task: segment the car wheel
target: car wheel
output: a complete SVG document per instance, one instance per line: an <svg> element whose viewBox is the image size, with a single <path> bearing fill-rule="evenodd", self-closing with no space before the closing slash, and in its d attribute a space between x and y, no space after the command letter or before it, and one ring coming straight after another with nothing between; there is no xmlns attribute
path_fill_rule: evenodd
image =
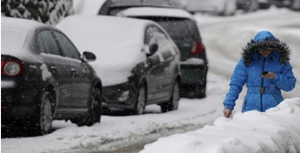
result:
<svg viewBox="0 0 300 153"><path fill-rule="evenodd" d="M102 106L102 100L101 95L102 97L101 90L99 88L95 88L94 90L93 88L93 93L90 102L91 102L89 110L87 115L83 116L80 116L76 118L71 120L71 121L79 126L83 126L85 125L90 126L97 122L99 123L101 121L102 109L101 104Z"/></svg>
<svg viewBox="0 0 300 153"><path fill-rule="evenodd" d="M89 114L88 118L87 125L90 126L97 122L100 123L101 119L102 111L101 104L102 106L102 100L101 95L102 97L101 90L99 88L95 88L93 94L92 98L91 99L91 108L89 110Z"/></svg>
<svg viewBox="0 0 300 153"><path fill-rule="evenodd" d="M166 112L178 109L179 104L180 94L179 82L177 80L173 86L172 95L173 96L171 96L169 101L165 103L161 104L161 110L162 112Z"/></svg>
<svg viewBox="0 0 300 153"><path fill-rule="evenodd" d="M146 91L145 86L141 86L139 89L138 95L137 97L136 104L133 114L140 115L144 113L146 105Z"/></svg>
<svg viewBox="0 0 300 153"><path fill-rule="evenodd" d="M50 133L52 130L52 123L53 119L52 115L52 100L54 99L52 94L48 91L44 91L41 96L41 99L39 109L39 113L36 119L36 123L32 126L34 126L32 130L33 132L34 133L38 135L44 135Z"/></svg>

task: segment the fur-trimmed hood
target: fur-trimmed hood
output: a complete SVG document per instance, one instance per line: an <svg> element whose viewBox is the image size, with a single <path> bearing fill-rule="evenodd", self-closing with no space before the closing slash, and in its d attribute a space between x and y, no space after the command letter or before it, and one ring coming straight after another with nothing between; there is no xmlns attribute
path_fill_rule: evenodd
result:
<svg viewBox="0 0 300 153"><path fill-rule="evenodd" d="M290 50L286 43L279 40L280 39L275 38L273 34L271 32L267 31L261 31L256 34L256 36L251 41L247 43L247 45L243 48L242 57L244 61L244 64L247 66L251 65L253 58L253 53L258 52L258 51L260 48L269 49L273 51L272 55L274 52L278 52L280 55L278 60L282 64L289 61L290 59Z"/></svg>

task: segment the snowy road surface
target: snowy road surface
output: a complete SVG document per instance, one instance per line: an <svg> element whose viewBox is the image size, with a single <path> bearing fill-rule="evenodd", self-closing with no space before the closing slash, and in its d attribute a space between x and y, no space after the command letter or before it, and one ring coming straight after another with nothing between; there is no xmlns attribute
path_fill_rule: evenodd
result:
<svg viewBox="0 0 300 153"><path fill-rule="evenodd" d="M229 17L220 17L196 14L195 16L198 21L204 43L207 48L208 57L210 65L208 77L207 92L207 97L203 99L181 99L179 109L168 113L160 113L159 107L155 105L146 108L146 114L138 116L103 116L100 124L96 124L90 127L79 127L69 122L55 121L54 125L57 129L52 133L44 136L32 137L25 137L1 138L1 153L17 153L21 152L28 153L60 153L83 152L111 152L116 149L136 144L145 140L152 140L164 136L179 132L183 132L193 130L202 127L207 124L211 124L217 118L222 117L222 103L228 88L229 79L234 67L240 56L241 48L260 30L267 29L272 31L275 36L286 42L290 45L292 51L291 62L294 68L295 76L298 80L296 87L292 92L284 93L285 98L294 97L300 97L300 61L300 48L299 44L300 36L300 12L296 13L285 9L270 8L270 9L247 14L240 14ZM237 105L234 111L239 111L242 102L243 92L237 101Z"/></svg>

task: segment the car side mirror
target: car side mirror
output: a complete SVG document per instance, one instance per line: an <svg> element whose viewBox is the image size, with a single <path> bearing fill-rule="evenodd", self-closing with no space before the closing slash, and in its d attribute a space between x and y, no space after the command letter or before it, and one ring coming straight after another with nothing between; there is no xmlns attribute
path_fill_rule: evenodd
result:
<svg viewBox="0 0 300 153"><path fill-rule="evenodd" d="M155 44L150 45L149 48L149 53L147 53L147 57L151 56L157 52L158 48L158 44L155 43Z"/></svg>
<svg viewBox="0 0 300 153"><path fill-rule="evenodd" d="M84 51L83 54L83 61L92 62L90 61L95 61L96 59L95 53L94 55L93 53L86 51Z"/></svg>

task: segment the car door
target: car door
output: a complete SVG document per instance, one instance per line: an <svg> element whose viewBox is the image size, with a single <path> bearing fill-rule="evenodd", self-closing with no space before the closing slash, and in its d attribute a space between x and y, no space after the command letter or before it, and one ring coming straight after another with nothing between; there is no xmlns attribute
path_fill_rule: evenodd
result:
<svg viewBox="0 0 300 153"><path fill-rule="evenodd" d="M77 110L75 111L77 112L82 112L87 111L89 99L90 99L92 91L92 79L91 72L86 62L82 62L79 51L77 49L73 44L65 35L58 31L53 31L54 34L56 38L61 49L63 55L66 59L68 62L68 69L71 73L71 77L68 79L72 80L71 99L73 100L68 101L68 105Z"/></svg>
<svg viewBox="0 0 300 153"><path fill-rule="evenodd" d="M162 98L169 94L166 88L168 88L170 80L170 76L165 74L169 72L169 65L170 61L172 58L172 51L167 47L165 42L166 40L166 36L158 27L153 25L147 28L145 36L145 44L149 46L153 44L157 44L158 46L158 51L147 59L148 60L150 64L147 78L149 83L148 84L148 100L151 104L151 100L156 99Z"/></svg>
<svg viewBox="0 0 300 153"><path fill-rule="evenodd" d="M41 69L46 69L50 72L53 79L54 84L56 93L56 113L60 113L68 107L68 103L72 98L71 99L72 93L72 87L73 89L72 83L73 83L71 79L71 72L68 66L68 63L62 55L59 47L56 42L55 38L54 38L52 33L51 30L42 29L44 30L40 30L37 34L37 40L39 49L41 53L41 57L42 57L45 64L41 66Z"/></svg>
<svg viewBox="0 0 300 153"><path fill-rule="evenodd" d="M158 41L159 50L161 53L163 58L163 62L161 63L161 67L164 69L162 75L161 85L160 87L161 91L160 91L162 96L168 98L172 91L173 84L174 80L177 75L176 69L177 69L179 63L175 61L179 61L178 57L179 51L176 47L175 45L169 37L159 28L155 29L157 30L154 34L156 38ZM177 60L176 58L177 55Z"/></svg>

